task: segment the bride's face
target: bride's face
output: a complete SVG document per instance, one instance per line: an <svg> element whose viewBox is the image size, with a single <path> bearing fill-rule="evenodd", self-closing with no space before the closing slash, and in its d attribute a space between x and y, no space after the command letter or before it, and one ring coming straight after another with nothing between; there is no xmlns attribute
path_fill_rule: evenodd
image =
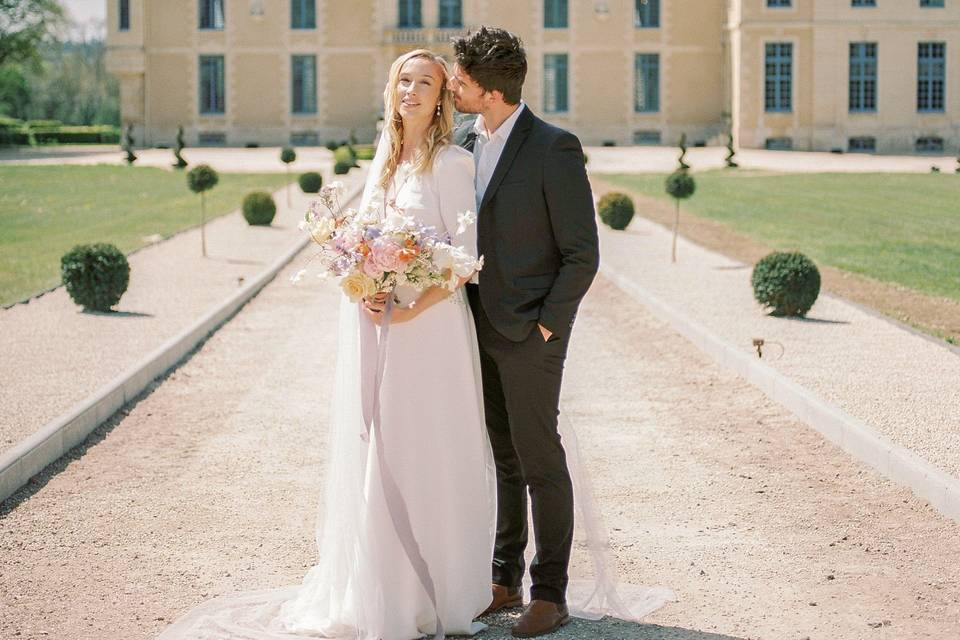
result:
<svg viewBox="0 0 960 640"><path fill-rule="evenodd" d="M443 75L437 63L425 58L413 58L405 62L399 73L396 89L397 107L399 113L405 122L430 121L434 116L441 99L441 92L443 88Z"/></svg>

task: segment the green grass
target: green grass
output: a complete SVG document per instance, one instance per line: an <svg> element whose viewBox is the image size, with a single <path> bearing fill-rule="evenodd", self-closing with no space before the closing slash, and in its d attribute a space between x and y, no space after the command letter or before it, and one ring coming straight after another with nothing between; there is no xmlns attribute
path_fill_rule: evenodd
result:
<svg viewBox="0 0 960 640"><path fill-rule="evenodd" d="M680 205L687 212L723 223L773 248L803 251L818 262L929 294L960 300L960 176L949 174L806 174L778 175L744 171L713 171L694 174L697 182L697 193ZM598 176L617 186L668 200L663 187L666 175L648 174Z"/></svg>
<svg viewBox="0 0 960 640"><path fill-rule="evenodd" d="M60 283L60 257L74 245L96 242L111 242L126 254L147 244L143 237L156 234L166 237L200 222L200 197L187 189L185 172L172 172L159 169L101 165L97 166L0 166L0 304L10 304ZM219 184L207 194L207 219L225 214L239 207L244 194L255 189L275 190L285 183L284 174L221 174Z"/></svg>

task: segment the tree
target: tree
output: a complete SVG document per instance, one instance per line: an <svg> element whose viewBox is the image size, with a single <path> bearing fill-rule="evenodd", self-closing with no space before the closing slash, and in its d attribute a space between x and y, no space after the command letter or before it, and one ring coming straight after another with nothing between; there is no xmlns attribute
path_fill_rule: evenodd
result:
<svg viewBox="0 0 960 640"><path fill-rule="evenodd" d="M174 155L177 162L172 166L175 168L182 169L189 165L186 160L182 157L182 151L185 147L183 135L185 134L182 125L178 127L178 133L176 139L176 145L174 149Z"/></svg>
<svg viewBox="0 0 960 640"><path fill-rule="evenodd" d="M287 201L288 207L292 207L292 203L290 191L290 164L296 160L296 153L294 148L290 146L282 147L280 159L285 164L287 177L286 194L287 192Z"/></svg>
<svg viewBox="0 0 960 640"><path fill-rule="evenodd" d="M38 64L40 59L39 49L42 44L52 42L60 37L67 22L63 9L56 0L0 0L0 67L15 63Z"/></svg>
<svg viewBox="0 0 960 640"><path fill-rule="evenodd" d="M188 188L195 193L199 193L201 198L201 231L202 255L206 258L205 227L205 192L213 188L218 183L219 177L216 171L208 165L200 164L187 173Z"/></svg>
<svg viewBox="0 0 960 640"><path fill-rule="evenodd" d="M676 171L667 178L665 186L668 194L675 199L676 205L676 210L673 231L672 249L671 256L672 262L676 262L676 250L679 222L679 214L680 200L688 198L695 192L696 185L694 179L689 173L687 169L681 168Z"/></svg>

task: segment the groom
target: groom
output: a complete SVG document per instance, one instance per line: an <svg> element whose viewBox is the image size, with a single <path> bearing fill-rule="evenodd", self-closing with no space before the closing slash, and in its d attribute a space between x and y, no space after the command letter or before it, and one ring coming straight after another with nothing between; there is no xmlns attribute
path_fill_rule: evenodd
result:
<svg viewBox="0 0 960 640"><path fill-rule="evenodd" d="M497 469L498 491L497 531L493 561L493 601L485 613L523 605L520 587L525 568L524 551L527 544L527 489L532 503L536 555L531 565L531 601L512 630L514 637L534 637L554 631L569 620L565 599L573 531L573 491L558 430L558 409L563 366L576 312L598 269L599 255L593 200L584 165L584 157L577 137L536 117L520 97L528 65L519 38L502 29L484 27L454 42L455 64L450 86L460 112L479 114L474 123L458 131L457 142L475 154L479 250L486 261L476 284L466 284L479 339L486 421Z"/></svg>

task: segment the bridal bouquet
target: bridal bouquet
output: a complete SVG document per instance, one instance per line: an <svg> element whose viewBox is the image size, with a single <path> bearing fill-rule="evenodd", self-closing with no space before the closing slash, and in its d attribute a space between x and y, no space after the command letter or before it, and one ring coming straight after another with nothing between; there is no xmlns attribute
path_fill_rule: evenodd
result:
<svg viewBox="0 0 960 640"><path fill-rule="evenodd" d="M342 290L354 302L393 290L397 285L408 285L420 291L431 286L441 286L454 290L459 279L481 269L483 260L473 258L463 247L453 246L451 237L437 232L435 228L421 225L398 208L374 197L369 205L362 210L340 208L340 198L344 191L343 183L337 181L323 188L307 211L299 227L308 231L321 249L317 257L325 269L322 275L339 278ZM462 234L477 219L472 211L459 212L456 235ZM302 271L294 277L294 283L303 275Z"/></svg>

